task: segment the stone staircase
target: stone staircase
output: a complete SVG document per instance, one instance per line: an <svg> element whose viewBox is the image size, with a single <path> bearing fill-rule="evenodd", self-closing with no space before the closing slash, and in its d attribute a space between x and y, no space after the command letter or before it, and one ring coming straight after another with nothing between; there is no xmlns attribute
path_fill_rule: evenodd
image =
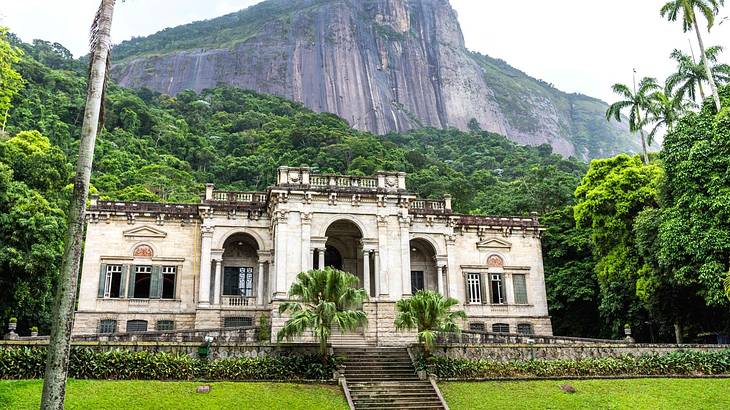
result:
<svg viewBox="0 0 730 410"><path fill-rule="evenodd" d="M335 354L344 359L344 375L355 409L446 409L439 394L429 380L419 380L406 348L335 347Z"/></svg>

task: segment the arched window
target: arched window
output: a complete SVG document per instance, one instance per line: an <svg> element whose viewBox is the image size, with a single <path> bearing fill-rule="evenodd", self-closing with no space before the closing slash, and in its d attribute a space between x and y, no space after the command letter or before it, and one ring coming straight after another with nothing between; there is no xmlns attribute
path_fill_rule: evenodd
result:
<svg viewBox="0 0 730 410"><path fill-rule="evenodd" d="M508 333L510 332L509 325L504 323L496 323L492 325L492 332L497 333Z"/></svg>
<svg viewBox="0 0 730 410"><path fill-rule="evenodd" d="M126 324L126 332L143 332L147 331L147 321L145 320L129 320Z"/></svg>

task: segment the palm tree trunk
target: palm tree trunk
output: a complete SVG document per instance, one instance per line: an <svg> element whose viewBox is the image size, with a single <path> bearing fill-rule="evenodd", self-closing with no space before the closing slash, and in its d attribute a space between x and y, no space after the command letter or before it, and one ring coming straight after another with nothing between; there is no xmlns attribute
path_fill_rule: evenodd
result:
<svg viewBox="0 0 730 410"><path fill-rule="evenodd" d="M649 163L648 151L646 141L646 139L643 128L639 109L636 110L637 121L639 125L639 131L642 148L642 155L643 161L645 165Z"/></svg>
<svg viewBox="0 0 730 410"><path fill-rule="evenodd" d="M676 345L677 344L682 344L683 342L683 330L682 323L678 320L676 320L674 324L675 336Z"/></svg>
<svg viewBox="0 0 730 410"><path fill-rule="evenodd" d="M87 97L77 163L73 194L68 216L69 218L59 282L54 301L54 319L49 342L41 405L42 410L64 409L65 390L70 350L70 340L74 314L74 307L78 282L78 274L82 249L82 242L85 214L94 149L102 104L102 96L106 77L107 61L111 44L110 33L115 0L102 0L95 22L95 27L97 31L93 34L96 38L92 52Z"/></svg>
<svg viewBox="0 0 730 410"><path fill-rule="evenodd" d="M698 85L699 93L701 97L701 102L705 100L706 96L702 85L701 81L698 81Z"/></svg>
<svg viewBox="0 0 730 410"><path fill-rule="evenodd" d="M705 49L699 26L697 21L697 17L695 15L694 22L694 27L697 35L700 51L701 57L701 61L704 65L708 81L710 86L714 101L716 107L718 112L721 110L721 103L716 84L713 77L710 65L706 58Z"/></svg>

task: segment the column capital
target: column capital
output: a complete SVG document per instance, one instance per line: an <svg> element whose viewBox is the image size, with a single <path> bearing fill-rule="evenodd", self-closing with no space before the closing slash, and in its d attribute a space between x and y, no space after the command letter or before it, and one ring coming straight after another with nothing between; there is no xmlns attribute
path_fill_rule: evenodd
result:
<svg viewBox="0 0 730 410"><path fill-rule="evenodd" d="M212 249L211 252L211 259L217 262L221 262L223 258L224 249Z"/></svg>
<svg viewBox="0 0 730 410"><path fill-rule="evenodd" d="M205 238L212 238L213 233L215 228L212 226L206 225L202 225L201 228L201 235Z"/></svg>

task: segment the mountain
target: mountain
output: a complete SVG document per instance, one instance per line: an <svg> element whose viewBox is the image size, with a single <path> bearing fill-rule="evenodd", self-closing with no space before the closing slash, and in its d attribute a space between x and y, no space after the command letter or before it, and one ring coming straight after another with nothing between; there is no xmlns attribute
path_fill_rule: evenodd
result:
<svg viewBox="0 0 730 410"><path fill-rule="evenodd" d="M295 100L316 111L336 113L356 128L382 134L427 126L466 129L470 126L502 134L519 143L535 145L549 143L557 153L586 159L639 149L624 125L605 121L606 103L593 98L561 92L545 82L535 79L501 61L469 51L466 47L456 14L447 0L270 0L235 13L164 30L148 37L132 39L115 46L113 77L123 86L148 89L173 95L188 88L198 91L221 84L228 84Z"/></svg>

